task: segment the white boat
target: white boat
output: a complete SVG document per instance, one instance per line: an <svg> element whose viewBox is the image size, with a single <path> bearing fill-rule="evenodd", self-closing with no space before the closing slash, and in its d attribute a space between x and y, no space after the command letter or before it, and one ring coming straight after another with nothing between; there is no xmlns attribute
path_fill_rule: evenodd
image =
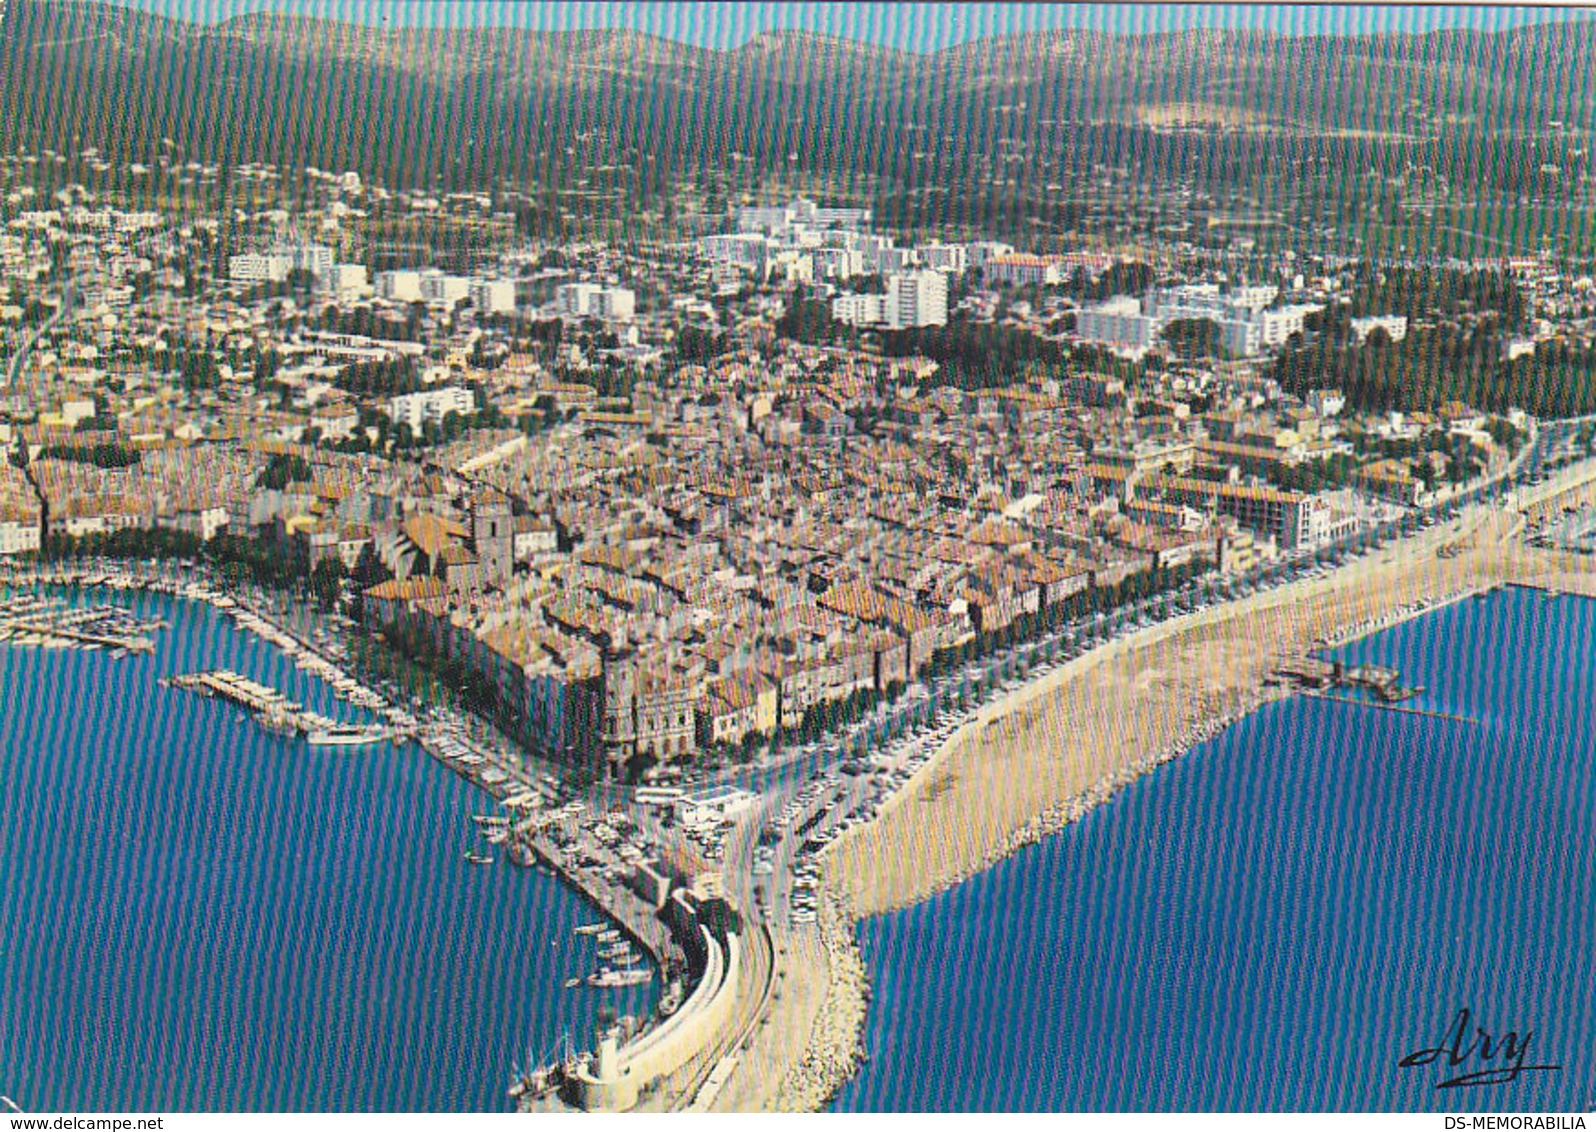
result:
<svg viewBox="0 0 1596 1132"><path fill-rule="evenodd" d="M622 987L640 985L650 982L653 977L653 971L649 969L641 969L619 970L606 968L588 977L588 985L595 987Z"/></svg>
<svg viewBox="0 0 1596 1132"><path fill-rule="evenodd" d="M373 744L382 741L387 733L380 727L334 726L311 730L307 736L307 742L313 746L353 746Z"/></svg>

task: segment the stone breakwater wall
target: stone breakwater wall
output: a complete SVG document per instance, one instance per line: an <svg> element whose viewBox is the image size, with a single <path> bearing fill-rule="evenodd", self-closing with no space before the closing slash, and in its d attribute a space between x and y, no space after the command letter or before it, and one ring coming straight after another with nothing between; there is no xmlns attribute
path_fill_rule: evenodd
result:
<svg viewBox="0 0 1596 1132"><path fill-rule="evenodd" d="M803 1055L784 1080L769 1105L775 1112L819 1111L859 1069L866 1056L861 1039L870 996L868 976L854 930L854 915L839 897L829 892L823 897L817 924L828 962L828 985L826 997L815 1020Z"/></svg>

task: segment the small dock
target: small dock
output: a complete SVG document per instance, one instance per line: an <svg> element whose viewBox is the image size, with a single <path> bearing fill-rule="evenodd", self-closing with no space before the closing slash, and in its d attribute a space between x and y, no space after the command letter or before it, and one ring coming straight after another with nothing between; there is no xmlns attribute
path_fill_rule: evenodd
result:
<svg viewBox="0 0 1596 1132"><path fill-rule="evenodd" d="M281 692L229 670L215 670L174 677L169 682L174 686L187 688L203 694L222 698L256 712L274 711L292 713L302 711L302 704L287 699Z"/></svg>
<svg viewBox="0 0 1596 1132"><path fill-rule="evenodd" d="M1398 683L1400 675L1395 669L1378 665L1348 666L1339 661L1326 661L1308 657L1282 664L1274 672L1274 682L1283 682L1302 691L1321 693L1344 687L1359 687L1367 689L1383 704L1396 704L1420 694L1426 689L1419 686L1404 686Z"/></svg>

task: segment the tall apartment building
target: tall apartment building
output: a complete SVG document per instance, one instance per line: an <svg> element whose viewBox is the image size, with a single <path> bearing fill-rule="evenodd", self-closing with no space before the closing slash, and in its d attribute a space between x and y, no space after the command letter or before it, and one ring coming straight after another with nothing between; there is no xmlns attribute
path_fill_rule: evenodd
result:
<svg viewBox="0 0 1596 1132"><path fill-rule="evenodd" d="M836 296L832 301L831 309L833 320L851 326L873 326L886 322L886 296L877 294L850 294Z"/></svg>
<svg viewBox="0 0 1596 1132"><path fill-rule="evenodd" d="M969 263L968 249L963 244L931 244L920 249L921 262L929 269L957 274L963 274Z"/></svg>
<svg viewBox="0 0 1596 1132"><path fill-rule="evenodd" d="M884 315L887 327L895 329L945 325L947 321L947 280L944 274L934 271L923 271L892 276L888 280Z"/></svg>
<svg viewBox="0 0 1596 1132"><path fill-rule="evenodd" d="M450 275L440 271L428 271L420 274L420 297L425 303L441 306L450 306L470 295L471 281L464 277Z"/></svg>
<svg viewBox="0 0 1596 1132"><path fill-rule="evenodd" d="M1076 315L1076 334L1088 341L1144 349L1153 345L1161 329L1158 319L1144 315L1137 299L1127 296L1117 296L1097 305L1081 309Z"/></svg>
<svg viewBox="0 0 1596 1132"><path fill-rule="evenodd" d="M561 285L556 294L557 308L566 317L591 317L609 320L631 319L635 314L635 292L626 288L610 288L587 282Z"/></svg>
<svg viewBox="0 0 1596 1132"><path fill-rule="evenodd" d="M593 297L593 312L596 317L606 320L628 320L635 316L635 292L628 288L603 288Z"/></svg>
<svg viewBox="0 0 1596 1132"><path fill-rule="evenodd" d="M295 270L305 271L319 277L333 267L335 257L331 248L317 244L300 244L296 245L279 245L264 253L245 253L229 257L229 279L240 282L282 282Z"/></svg>

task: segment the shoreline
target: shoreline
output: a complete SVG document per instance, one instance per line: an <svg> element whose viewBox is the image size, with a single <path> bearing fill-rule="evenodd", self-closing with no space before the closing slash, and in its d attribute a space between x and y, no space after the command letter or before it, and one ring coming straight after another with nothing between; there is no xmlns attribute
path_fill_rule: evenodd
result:
<svg viewBox="0 0 1596 1132"><path fill-rule="evenodd" d="M14 589L43 586L87 592L97 589L145 593L207 606L223 616L230 627L267 645L315 679L322 681L339 701L355 705L401 727L405 735L391 739L395 746L413 742L424 754L509 811L512 836L503 844L491 845L517 870L536 864L573 895L590 905L595 914L637 943L653 973L651 995L667 995L670 969L686 961L667 929L629 893L576 865L542 836L542 825L559 819L535 773L492 757L493 748L465 736L468 723L448 707L449 725L428 724L367 683L319 645L285 624L275 610L264 609L245 595L233 592L203 574L173 578L118 566L104 570L31 570L0 577L0 584ZM639 1020L643 1025L633 1039L662 1023L653 1006ZM466 763L473 756L486 762Z"/></svg>
<svg viewBox="0 0 1596 1132"><path fill-rule="evenodd" d="M1584 478L1505 508L1482 508L1451 532L1442 528L1344 566L1330 574L1180 618L1099 648L982 708L950 735L872 824L828 846L822 880L823 906L849 909L847 944L858 953L858 922L923 903L1078 820L1139 778L1209 740L1265 705L1295 694L1290 688L1265 686L1263 671L1290 655L1338 647L1504 585L1525 585L1596 596L1596 576L1569 554L1532 549L1518 542L1526 512L1585 486L1596 472L1587 471ZM1133 751L1152 751L1113 761L1062 796L1035 798L1048 788L1046 764L1059 761L1053 751L1032 748L1013 761L1032 784L1021 819L987 831L970 827L1002 825L993 794L959 786L983 755L993 728L997 747L1018 745L1044 712L1060 738L1080 738L1066 724L1096 722L1100 737L1120 733ZM1163 696L1162 728L1145 726L1146 719L1122 720L1111 696L1091 704L1087 684L1126 660L1147 662L1119 687L1133 701L1147 701L1148 671L1182 645L1235 644L1238 638L1254 662L1196 697ZM823 1095L795 1093L785 1080L776 1096L823 1107L858 1067L868 996L868 970L857 983L833 970L826 1000L851 999L859 1026L846 1034L815 1021L801 1066L820 1062L837 1084ZM893 868L916 848L952 846L959 860L951 869ZM973 798L963 829L947 821ZM912 795L921 813L905 813ZM1438 552L1449 544L1459 550L1443 558ZM1149 704L1136 702L1145 718Z"/></svg>

